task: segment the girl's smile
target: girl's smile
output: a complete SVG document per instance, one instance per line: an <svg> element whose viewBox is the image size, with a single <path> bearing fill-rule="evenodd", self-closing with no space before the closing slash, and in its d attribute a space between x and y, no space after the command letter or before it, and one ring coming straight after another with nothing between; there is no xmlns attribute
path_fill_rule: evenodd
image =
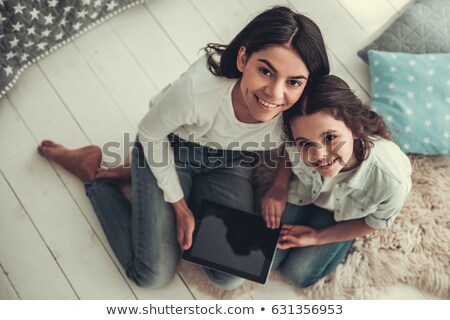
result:
<svg viewBox="0 0 450 320"><path fill-rule="evenodd" d="M244 46L240 48L237 59L237 64L238 70L242 72L242 76L233 89L232 97L234 110L237 118L243 122L252 123L268 121L283 111L291 107L300 97L306 85L309 74L307 67L297 53L288 47L282 46L272 46L265 49L255 52L248 57Z"/></svg>
<svg viewBox="0 0 450 320"><path fill-rule="evenodd" d="M326 161L324 161L316 166L317 170L322 173L322 172L326 173L327 171L331 171L334 167L335 163L336 164L340 158L336 157L334 157L330 160Z"/></svg>

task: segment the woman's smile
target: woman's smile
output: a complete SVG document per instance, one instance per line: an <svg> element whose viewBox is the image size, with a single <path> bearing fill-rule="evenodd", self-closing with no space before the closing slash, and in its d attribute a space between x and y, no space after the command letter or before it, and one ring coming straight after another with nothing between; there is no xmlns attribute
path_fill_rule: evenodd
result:
<svg viewBox="0 0 450 320"><path fill-rule="evenodd" d="M260 98L256 95L255 96L256 98L260 105L261 104L264 110L265 109L275 109L283 106L285 104L278 104L272 103L268 101L264 100Z"/></svg>

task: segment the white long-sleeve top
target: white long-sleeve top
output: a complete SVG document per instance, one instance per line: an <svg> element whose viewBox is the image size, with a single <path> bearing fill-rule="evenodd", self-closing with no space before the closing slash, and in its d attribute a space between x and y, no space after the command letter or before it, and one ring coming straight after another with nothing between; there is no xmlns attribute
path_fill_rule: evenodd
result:
<svg viewBox="0 0 450 320"><path fill-rule="evenodd" d="M277 148L282 143L281 134L281 114L269 121L260 123L243 123L236 118L232 103L232 89L238 80L214 76L207 68L206 58L202 57L197 61L177 80L167 86L150 101L150 108L138 126L138 134L147 160L159 186L163 190L165 201L173 203L184 197L175 167L173 151L170 146L167 135L173 133L185 140L216 149L256 151Z"/></svg>

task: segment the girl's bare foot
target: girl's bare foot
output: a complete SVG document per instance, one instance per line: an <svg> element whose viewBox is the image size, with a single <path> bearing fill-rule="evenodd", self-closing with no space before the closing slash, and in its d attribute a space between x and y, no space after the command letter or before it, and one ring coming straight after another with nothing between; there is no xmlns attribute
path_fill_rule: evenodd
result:
<svg viewBox="0 0 450 320"><path fill-rule="evenodd" d="M118 180L122 182L129 183L131 182L131 167L120 166L119 167L111 168L99 168L96 170L95 179L104 178L113 179Z"/></svg>
<svg viewBox="0 0 450 320"><path fill-rule="evenodd" d="M54 161L79 178L83 182L88 182L94 180L96 171L100 166L102 158L102 152L100 148L96 146L89 146L77 149L70 150L61 145L49 140L44 140L38 148L38 152L44 157Z"/></svg>

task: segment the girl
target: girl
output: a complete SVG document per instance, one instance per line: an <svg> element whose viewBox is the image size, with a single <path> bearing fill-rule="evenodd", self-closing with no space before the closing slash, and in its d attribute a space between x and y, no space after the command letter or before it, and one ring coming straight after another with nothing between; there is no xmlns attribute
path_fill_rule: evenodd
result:
<svg viewBox="0 0 450 320"><path fill-rule="evenodd" d="M101 152L98 147L91 146L75 150L69 150L50 141L44 141L38 149L40 154L59 163L76 175L85 183L86 191L111 245L128 277L141 286L162 287L172 279L182 250L190 248L194 226L194 214L203 198L249 211L253 211L252 172L246 151L274 149L281 145L281 112L290 108L300 97L305 88L316 79L329 73L329 65L323 40L319 29L311 20L285 7L276 7L259 14L239 33L229 45L208 44L205 56L195 63L176 81L165 88L150 102L150 109L138 126L138 137L132 155L131 169L132 187L132 206L118 189L116 178L126 176L126 169L100 171ZM243 283L242 279L204 268L210 282L224 289L234 288Z"/></svg>
<svg viewBox="0 0 450 320"><path fill-rule="evenodd" d="M366 235L378 229L387 228L392 225L411 189L411 167L408 159L393 142L389 141L386 127L381 117L364 105L354 94L345 82L336 76L328 75L317 81L296 105L283 114L283 131L293 146L285 146L289 160L285 157L277 173L274 183L263 199L262 204L263 216L268 227L275 228L279 226L281 218L283 227L273 268L279 268L286 277L300 287L307 287L333 271L346 256L355 238ZM294 173L290 182L291 171Z"/></svg>

